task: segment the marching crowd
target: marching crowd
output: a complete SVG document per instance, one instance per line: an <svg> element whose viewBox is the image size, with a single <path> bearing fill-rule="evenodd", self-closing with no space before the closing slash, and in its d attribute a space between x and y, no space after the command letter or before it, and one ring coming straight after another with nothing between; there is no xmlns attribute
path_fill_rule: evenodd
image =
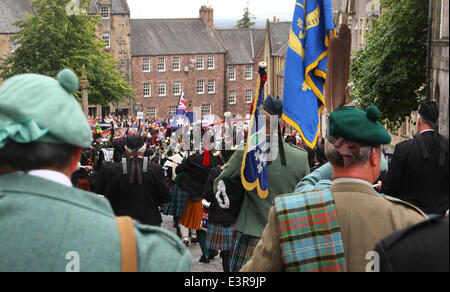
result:
<svg viewBox="0 0 450 292"><path fill-rule="evenodd" d="M200 151L185 150L171 128L169 120L151 121L111 115L101 120L87 119L72 94L78 89L76 76L69 70L62 70L56 79L36 74L19 75L5 81L0 88L0 234L0 271L67 271L73 251L78 257L80 271L190 271L192 259L186 247L195 242L199 242L202 252L201 262L206 264L214 257L221 256L224 272L343 271L449 271L448 243L449 175L448 139L439 135L437 129L439 113L435 103L422 103L419 110L418 133L413 139L397 144L390 163L382 151L391 141L391 137L379 121L380 113L376 107L369 107L365 111L351 107L342 107L331 113L328 120L328 132L319 137L315 150L303 145L300 133L294 130L286 134L281 101L268 95L263 106L266 117L279 116L279 132L275 136L267 130L267 141L281 137L278 154L268 160L268 196L262 199L255 190L247 191L242 184L241 173L244 152L236 147L247 140L249 126L245 123L235 123L238 139L219 139L213 142L220 150L204 146ZM177 235L161 228L162 214L172 216ZM203 127L202 134L208 132L208 127ZM102 124L112 125L103 129Z"/></svg>

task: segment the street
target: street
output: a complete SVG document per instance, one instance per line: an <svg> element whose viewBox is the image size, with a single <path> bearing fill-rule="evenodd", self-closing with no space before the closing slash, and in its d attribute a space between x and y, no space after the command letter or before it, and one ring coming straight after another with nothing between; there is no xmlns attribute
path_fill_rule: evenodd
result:
<svg viewBox="0 0 450 292"><path fill-rule="evenodd" d="M192 267L191 272L223 272L222 263L222 259L218 256L211 260L209 264L201 263L200 264L199 260L201 256L201 251L200 246L198 243L191 245L188 248L192 256ZM176 230L173 226L172 216L168 216L162 215L163 219L163 223L161 227L170 231L176 234Z"/></svg>

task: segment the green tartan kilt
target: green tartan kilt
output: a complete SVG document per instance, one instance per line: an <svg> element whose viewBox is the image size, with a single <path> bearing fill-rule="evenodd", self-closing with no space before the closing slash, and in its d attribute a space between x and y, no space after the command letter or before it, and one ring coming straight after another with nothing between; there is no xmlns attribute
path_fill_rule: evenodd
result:
<svg viewBox="0 0 450 292"><path fill-rule="evenodd" d="M180 218L184 215L189 198L189 193L185 191L176 184L175 183L172 187L172 196L173 194L172 200L168 203L166 207L163 211L163 214L169 216L176 216Z"/></svg>

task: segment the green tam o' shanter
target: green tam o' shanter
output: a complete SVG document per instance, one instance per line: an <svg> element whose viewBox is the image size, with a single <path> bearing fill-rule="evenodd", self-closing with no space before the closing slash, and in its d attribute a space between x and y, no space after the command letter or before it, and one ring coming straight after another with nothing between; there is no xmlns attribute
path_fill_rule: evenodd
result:
<svg viewBox="0 0 450 292"><path fill-rule="evenodd" d="M17 75L6 80L0 88L0 148L2 148L10 141L21 143L41 142L55 144L68 144L84 148L89 147L92 142L92 133L88 122L78 102L73 95L79 88L79 82L77 77L70 69L64 69L58 74L56 79L44 75L32 74Z"/></svg>
<svg viewBox="0 0 450 292"><path fill-rule="evenodd" d="M376 106L369 106L366 112L352 107L343 107L336 110L329 115L329 136L330 136L336 139L342 138L349 141L360 142L364 142L373 145L383 145L391 143L391 137L387 131L378 120L380 117L380 112Z"/></svg>

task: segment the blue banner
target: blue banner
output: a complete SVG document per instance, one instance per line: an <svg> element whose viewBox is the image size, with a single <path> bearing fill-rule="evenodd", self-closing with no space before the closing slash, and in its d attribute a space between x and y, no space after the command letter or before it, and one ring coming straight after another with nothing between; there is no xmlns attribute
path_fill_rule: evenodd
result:
<svg viewBox="0 0 450 292"><path fill-rule="evenodd" d="M283 118L298 131L307 145L312 149L316 146L318 134L320 130L320 116L325 108L324 87L326 76L327 61L328 39L327 34L329 30L334 30L334 26L332 14L332 6L330 0L298 0L296 3L292 26L289 38L289 44L285 69L285 77L283 103Z"/></svg>

